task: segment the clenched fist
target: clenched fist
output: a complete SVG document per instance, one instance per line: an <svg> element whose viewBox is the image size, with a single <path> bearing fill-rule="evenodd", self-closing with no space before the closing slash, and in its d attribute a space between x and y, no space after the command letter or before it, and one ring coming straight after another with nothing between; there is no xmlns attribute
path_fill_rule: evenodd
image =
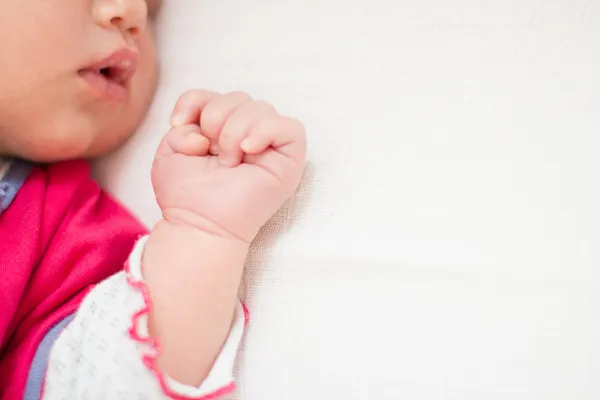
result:
<svg viewBox="0 0 600 400"><path fill-rule="evenodd" d="M171 129L164 138L157 151L152 170L152 180L157 201L163 213L163 218L171 223L188 225L216 235L239 239L248 242L252 241L259 230L295 191L301 178L306 156L306 140L304 127L299 121L279 114L272 105L262 101L255 101L245 93L235 92L223 95L208 91L195 90L184 93L179 99L171 117Z"/></svg>

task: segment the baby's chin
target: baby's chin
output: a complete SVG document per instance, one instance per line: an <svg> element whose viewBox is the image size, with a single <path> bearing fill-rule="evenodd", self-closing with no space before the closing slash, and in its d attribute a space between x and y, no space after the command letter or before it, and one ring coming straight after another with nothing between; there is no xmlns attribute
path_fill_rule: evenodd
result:
<svg viewBox="0 0 600 400"><path fill-rule="evenodd" d="M96 158L110 153L116 150L126 142L133 134L135 129L119 131L114 129L104 133L100 131L94 132L90 132L74 131L70 133L66 130L59 134L50 135L46 134L42 137L31 137L24 141L20 141L16 148L9 149L7 153L25 159L38 163L52 163L77 159L87 159Z"/></svg>
<svg viewBox="0 0 600 400"><path fill-rule="evenodd" d="M65 114L60 118L55 119L52 124L45 124L54 128L50 130L22 132L18 141L18 148L14 149L13 154L32 161L43 163L51 163L76 159L89 159L104 156L120 148L138 129L145 115L146 107L139 107L133 108L129 107L124 112L109 116L92 115L84 113L71 113L67 119Z"/></svg>

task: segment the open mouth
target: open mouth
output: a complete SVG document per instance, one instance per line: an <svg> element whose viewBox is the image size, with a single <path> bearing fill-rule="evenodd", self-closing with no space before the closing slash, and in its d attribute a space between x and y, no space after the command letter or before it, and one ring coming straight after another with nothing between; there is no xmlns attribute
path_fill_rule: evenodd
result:
<svg viewBox="0 0 600 400"><path fill-rule="evenodd" d="M112 81L118 84L125 84L128 78L128 74L127 70L128 68L126 63L123 67L104 67L97 71L97 72L108 80Z"/></svg>
<svg viewBox="0 0 600 400"><path fill-rule="evenodd" d="M95 91L103 97L107 97L114 100L121 101L126 99L128 83L134 75L137 69L138 59L138 53L128 49L123 49L112 54L108 57L88 67L81 69L79 73Z"/></svg>

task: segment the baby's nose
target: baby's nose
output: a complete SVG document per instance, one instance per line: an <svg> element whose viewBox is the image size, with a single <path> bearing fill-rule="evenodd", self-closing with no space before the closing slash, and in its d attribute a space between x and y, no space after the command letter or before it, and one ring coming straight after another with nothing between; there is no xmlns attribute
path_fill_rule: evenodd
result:
<svg viewBox="0 0 600 400"><path fill-rule="evenodd" d="M145 28L147 21L147 5L145 0L94 0L93 5L93 14L97 24L106 29L117 28L127 35L135 37L139 36Z"/></svg>

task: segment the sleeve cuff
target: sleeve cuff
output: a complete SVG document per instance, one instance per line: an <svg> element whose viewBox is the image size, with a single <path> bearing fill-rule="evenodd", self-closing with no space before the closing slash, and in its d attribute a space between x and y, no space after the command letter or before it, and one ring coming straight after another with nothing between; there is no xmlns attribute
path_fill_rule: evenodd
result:
<svg viewBox="0 0 600 400"><path fill-rule="evenodd" d="M141 260L148 237L140 238L131 255L126 268L127 281L132 288L140 292L144 299L144 307L136 312L132 318L132 324L129 331L131 338L138 342L148 344L154 351L144 357L144 364L151 369L159 381L162 388L166 395L175 399L191 399L210 400L228 394L236 389L233 373L238 350L248 318L248 312L245 306L240 302L235 309L234 320L227 339L209 374L200 387L196 387L183 384L166 375L155 366L155 361L160 353L160 345L148 334L148 314L153 309L148 288L143 280Z"/></svg>

